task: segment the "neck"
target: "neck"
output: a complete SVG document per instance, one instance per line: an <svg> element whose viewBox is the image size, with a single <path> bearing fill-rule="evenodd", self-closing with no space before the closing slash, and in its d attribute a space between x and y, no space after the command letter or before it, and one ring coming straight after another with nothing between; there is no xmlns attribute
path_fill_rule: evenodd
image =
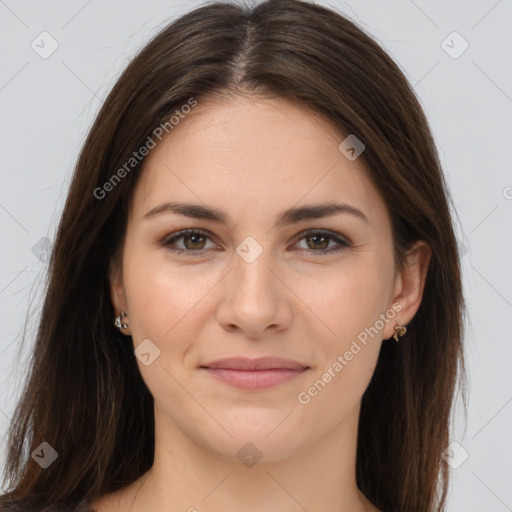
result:
<svg viewBox="0 0 512 512"><path fill-rule="evenodd" d="M314 512L364 512L377 510L357 488L355 477L358 407L343 424L311 444L289 454L284 454L282 449L274 451L268 434L266 443L260 442L261 450L253 445L231 439L225 442L239 448L231 451L232 455L221 445L213 449L201 439L192 439L155 407L155 456L153 465L147 473L126 489L123 510L153 510L201 512L252 510L250 512L288 512L292 509ZM254 464L259 450L261 458Z"/></svg>

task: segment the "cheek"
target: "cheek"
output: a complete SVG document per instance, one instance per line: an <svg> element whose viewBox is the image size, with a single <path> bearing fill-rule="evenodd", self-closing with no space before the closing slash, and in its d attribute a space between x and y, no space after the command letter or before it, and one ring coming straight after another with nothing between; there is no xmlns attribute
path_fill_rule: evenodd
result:
<svg viewBox="0 0 512 512"><path fill-rule="evenodd" d="M138 338L143 337L153 337L163 343L172 338L173 333L182 328L183 323L187 323L200 312L200 300L214 284L207 272L202 275L190 268L182 267L170 264L162 253L164 249L145 254L134 251L125 259L124 278L128 299L130 312L133 317L131 324L132 330Z"/></svg>
<svg viewBox="0 0 512 512"><path fill-rule="evenodd" d="M323 339L331 339L337 350L350 345L350 341L366 329L374 326L379 317L385 310L389 284L385 276L390 274L382 268L371 254L352 259L352 260L331 270L321 269L309 274L303 272L293 285L299 297L303 298L303 302L309 309L321 322L315 322L324 334Z"/></svg>
<svg viewBox="0 0 512 512"><path fill-rule="evenodd" d="M303 281L301 293L310 300L304 301L321 321L315 321L315 342L322 354L311 383L318 382L312 392L324 396L319 402L342 399L343 403L354 405L361 396L369 383L378 359L382 338L382 330L385 324L381 316L386 311L389 282L384 277L389 275L376 260L369 255L356 263L339 268L323 278L316 281L316 286L312 286L312 280Z"/></svg>
<svg viewBox="0 0 512 512"><path fill-rule="evenodd" d="M138 358L137 363L143 379L157 401L171 402L182 398L182 390L173 377L179 382L183 381L185 376L184 359L194 340L199 339L199 331L201 324L198 317L201 313L201 298L207 291L207 283L201 277L169 264L156 251L152 254L141 251L132 250L126 258L124 264L124 283L129 304L130 329L135 349L148 338L158 349L158 355L150 365L146 365Z"/></svg>
<svg viewBox="0 0 512 512"><path fill-rule="evenodd" d="M316 297L312 307L317 316L324 321L317 323L315 342L321 355L318 360L318 366L306 384L307 388L303 389L303 400L309 400L311 405L306 410L314 415L319 414L336 404L336 411L330 421L335 424L357 405L369 384L378 360L382 340L380 315L385 311L383 288L376 284L377 274L366 272L364 279L353 273L341 274L329 287L325 293Z"/></svg>

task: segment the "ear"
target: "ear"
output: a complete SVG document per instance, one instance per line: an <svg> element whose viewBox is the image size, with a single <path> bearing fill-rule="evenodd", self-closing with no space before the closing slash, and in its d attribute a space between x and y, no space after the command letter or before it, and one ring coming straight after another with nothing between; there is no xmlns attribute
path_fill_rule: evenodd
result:
<svg viewBox="0 0 512 512"><path fill-rule="evenodd" d="M421 240L416 242L408 252L406 263L403 270L396 275L392 304L396 305L400 304L402 308L396 315L393 321L387 323L383 333L383 339L389 339L395 334L394 325L407 325L414 317L419 308L421 303L432 252L431 248L427 242Z"/></svg>
<svg viewBox="0 0 512 512"><path fill-rule="evenodd" d="M118 262L117 258L113 257L109 263L109 273L110 295L114 311L116 316L120 314L122 309L126 314L122 319L123 323L129 324L129 318L125 291L123 286L122 271ZM119 330L124 334L131 335L129 327L128 328Z"/></svg>

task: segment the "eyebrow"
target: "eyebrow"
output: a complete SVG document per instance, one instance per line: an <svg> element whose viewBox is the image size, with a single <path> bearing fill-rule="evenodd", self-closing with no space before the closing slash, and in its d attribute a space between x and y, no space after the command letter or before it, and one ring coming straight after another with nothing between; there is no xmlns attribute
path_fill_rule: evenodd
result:
<svg viewBox="0 0 512 512"><path fill-rule="evenodd" d="M287 209L279 215L276 224L278 226L282 226L294 224L304 220L315 219L341 214L348 214L356 217L370 224L369 221L362 211L346 203L330 202L331 203L315 204ZM226 224L229 218L227 213L221 210L203 205L178 202L165 202L153 208L144 215L143 219L150 219L162 214L177 214L196 219L206 220Z"/></svg>

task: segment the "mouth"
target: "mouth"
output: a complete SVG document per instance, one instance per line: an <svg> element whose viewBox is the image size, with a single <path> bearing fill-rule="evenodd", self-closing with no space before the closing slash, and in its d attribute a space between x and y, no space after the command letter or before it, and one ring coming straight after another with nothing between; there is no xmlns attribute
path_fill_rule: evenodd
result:
<svg viewBox="0 0 512 512"><path fill-rule="evenodd" d="M307 371L310 367L301 363L287 359L272 357L257 358L259 359L237 358L229 358L215 361L199 367L218 380L235 388L251 391L263 390L272 388L289 381L297 377Z"/></svg>

